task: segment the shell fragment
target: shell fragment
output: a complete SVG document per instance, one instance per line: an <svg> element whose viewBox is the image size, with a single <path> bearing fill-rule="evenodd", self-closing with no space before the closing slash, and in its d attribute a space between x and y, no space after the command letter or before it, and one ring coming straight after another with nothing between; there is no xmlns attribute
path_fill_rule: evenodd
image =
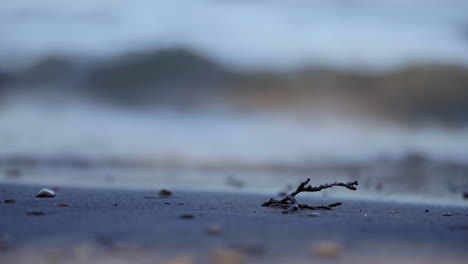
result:
<svg viewBox="0 0 468 264"><path fill-rule="evenodd" d="M51 198L55 197L55 192L49 189L43 188L45 189L41 189L36 195L37 198Z"/></svg>

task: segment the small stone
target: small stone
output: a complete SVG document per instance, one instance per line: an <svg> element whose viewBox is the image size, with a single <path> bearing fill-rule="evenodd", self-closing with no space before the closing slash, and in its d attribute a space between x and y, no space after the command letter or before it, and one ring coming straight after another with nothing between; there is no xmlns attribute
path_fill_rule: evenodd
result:
<svg viewBox="0 0 468 264"><path fill-rule="evenodd" d="M222 229L219 225L213 225L209 226L206 230L207 233L214 236L218 236L222 234L223 230Z"/></svg>
<svg viewBox="0 0 468 264"><path fill-rule="evenodd" d="M118 204L116 203L114 203L113 206L118 206Z"/></svg>
<svg viewBox="0 0 468 264"><path fill-rule="evenodd" d="M184 214L180 216L180 218L185 219L193 219L194 217L194 215L188 214Z"/></svg>
<svg viewBox="0 0 468 264"><path fill-rule="evenodd" d="M58 204L54 206L56 207L68 207L71 205L67 203L61 203L63 204Z"/></svg>
<svg viewBox="0 0 468 264"><path fill-rule="evenodd" d="M159 193L160 196L171 196L172 194L172 192L166 189L162 189Z"/></svg>
<svg viewBox="0 0 468 264"><path fill-rule="evenodd" d="M340 244L333 242L321 242L317 244L316 244L313 248L315 255L322 257L329 258L334 258L339 256L342 252L342 247Z"/></svg>
<svg viewBox="0 0 468 264"><path fill-rule="evenodd" d="M309 217L317 217L321 215L321 214L317 212L314 212L307 215Z"/></svg>
<svg viewBox="0 0 468 264"><path fill-rule="evenodd" d="M209 257L211 261L215 264L240 264L245 263L246 260L245 255L238 251L229 249L218 249L211 252L211 253Z"/></svg>
<svg viewBox="0 0 468 264"><path fill-rule="evenodd" d="M430 211L427 209L426 208L425 213L428 213Z"/></svg>
<svg viewBox="0 0 468 264"><path fill-rule="evenodd" d="M463 197L464 199L468 199L468 191L463 193Z"/></svg>
<svg viewBox="0 0 468 264"><path fill-rule="evenodd" d="M43 188L45 189L41 189L36 195L37 198L51 198L55 197L55 192L49 189Z"/></svg>
<svg viewBox="0 0 468 264"><path fill-rule="evenodd" d="M12 199L8 199L3 201L5 202L3 203L16 203L16 201Z"/></svg>
<svg viewBox="0 0 468 264"><path fill-rule="evenodd" d="M41 216L45 214L44 212L38 211L34 211L32 212L28 212L27 215L34 216Z"/></svg>
<svg viewBox="0 0 468 264"><path fill-rule="evenodd" d="M453 214L449 213L445 213L447 214L443 214L442 216L453 216Z"/></svg>
<svg viewBox="0 0 468 264"><path fill-rule="evenodd" d="M401 212L399 211L390 211L388 213L396 214Z"/></svg>
<svg viewBox="0 0 468 264"><path fill-rule="evenodd" d="M170 205L171 204L167 202L163 203L166 205Z"/></svg>

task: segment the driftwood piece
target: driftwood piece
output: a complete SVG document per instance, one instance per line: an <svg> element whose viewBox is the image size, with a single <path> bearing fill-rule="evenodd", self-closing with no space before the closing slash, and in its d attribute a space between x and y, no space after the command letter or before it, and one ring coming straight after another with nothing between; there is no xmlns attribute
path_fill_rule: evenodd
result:
<svg viewBox="0 0 468 264"><path fill-rule="evenodd" d="M307 185L310 180L309 178L300 184L295 191L287 195L281 200L277 200L272 198L268 201L262 204L262 206L269 207L279 208L284 209L283 213L285 214L293 212L299 209L322 210L332 210L332 208L341 205L341 203L334 203L327 205L311 206L306 204L302 204L298 203L295 197L298 194L302 192L317 192L329 188L336 186L341 186L351 190L357 190L356 186L359 185L357 181L343 183L339 182L329 183L318 186Z"/></svg>

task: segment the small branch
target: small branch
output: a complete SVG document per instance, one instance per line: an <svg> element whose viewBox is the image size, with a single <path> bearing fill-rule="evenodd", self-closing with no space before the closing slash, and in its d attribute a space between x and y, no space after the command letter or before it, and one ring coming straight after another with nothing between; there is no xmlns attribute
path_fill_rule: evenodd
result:
<svg viewBox="0 0 468 264"><path fill-rule="evenodd" d="M297 209L322 210L332 210L332 208L341 205L341 203L334 203L329 205L311 206L304 204L299 204L295 198L295 196L302 192L317 192L329 188L336 186L341 186L353 191L357 189L358 182L356 181L343 183L339 182L324 184L319 186L315 186L307 185L310 181L309 177L308 179L300 184L295 191L287 195L281 200L277 200L272 198L268 201L262 204L262 206L269 207L279 208L286 209L282 212L286 214L299 210Z"/></svg>

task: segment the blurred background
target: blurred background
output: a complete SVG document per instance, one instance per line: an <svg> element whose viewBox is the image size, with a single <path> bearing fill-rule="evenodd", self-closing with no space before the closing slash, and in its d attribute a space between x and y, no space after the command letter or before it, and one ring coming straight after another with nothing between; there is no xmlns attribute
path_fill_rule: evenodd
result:
<svg viewBox="0 0 468 264"><path fill-rule="evenodd" d="M468 26L468 1L403 0L257 1L212 0L162 1L84 0L78 1L48 0L2 0L0 6L0 164L3 171L0 180L4 182L62 184L95 186L150 187L162 186L216 190L279 191L305 177L312 177L314 183L338 180L360 180L363 193L384 198L391 195L461 200L468 189Z"/></svg>

